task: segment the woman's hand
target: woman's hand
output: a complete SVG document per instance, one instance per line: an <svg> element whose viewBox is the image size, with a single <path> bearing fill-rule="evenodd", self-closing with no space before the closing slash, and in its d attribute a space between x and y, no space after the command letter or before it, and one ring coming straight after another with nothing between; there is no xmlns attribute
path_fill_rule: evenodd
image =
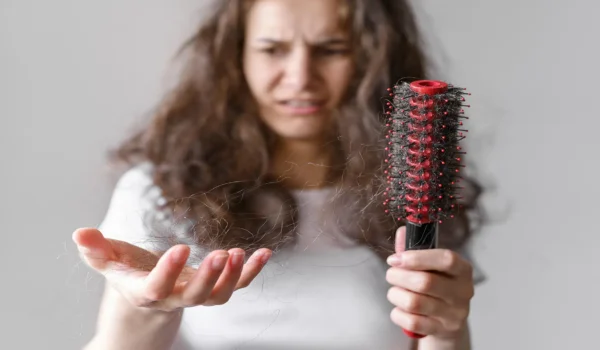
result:
<svg viewBox="0 0 600 350"><path fill-rule="evenodd" d="M93 269L104 275L108 282L135 306L170 312L183 308L201 305L207 306L225 304L235 290L248 286L261 270L272 254L269 249L259 249L244 265L244 250L237 248L228 251L220 250L211 252L204 260L197 270L185 265L190 253L189 247L182 245L174 246L160 256L123 241L107 239L97 229L83 228L75 231L72 238L77 245L83 259Z"/></svg>
<svg viewBox="0 0 600 350"><path fill-rule="evenodd" d="M472 276L472 267L469 262L450 250L440 249L405 251L404 245L406 229L403 227L398 230L396 237L396 253L388 258L388 263L392 266L387 272L386 279L393 287L388 290L388 300L396 306L391 313L391 318L394 323L407 331L422 335L428 335L445 339L456 339L460 338L465 328L470 306L470 301L474 294L474 288Z"/></svg>

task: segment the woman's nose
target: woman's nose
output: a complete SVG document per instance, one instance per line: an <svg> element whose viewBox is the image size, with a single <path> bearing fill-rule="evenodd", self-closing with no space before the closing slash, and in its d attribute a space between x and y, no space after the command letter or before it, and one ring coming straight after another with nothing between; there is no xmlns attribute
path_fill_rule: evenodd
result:
<svg viewBox="0 0 600 350"><path fill-rule="evenodd" d="M305 89L310 84L314 74L314 63L308 50L302 49L298 49L290 56L286 65L285 74L285 80L286 84L298 91Z"/></svg>

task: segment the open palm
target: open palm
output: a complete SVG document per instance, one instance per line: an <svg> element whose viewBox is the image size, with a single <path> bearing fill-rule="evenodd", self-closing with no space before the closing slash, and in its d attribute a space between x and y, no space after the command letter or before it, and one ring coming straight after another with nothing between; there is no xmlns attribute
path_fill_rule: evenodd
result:
<svg viewBox="0 0 600 350"><path fill-rule="evenodd" d="M244 265L244 251L239 248L212 251L203 261L197 269L185 265L191 250L185 245L176 245L161 255L122 241L105 238L99 230L91 228L82 228L75 231L72 237L78 248L84 261L93 269L104 275L108 282L135 306L170 311L192 306L203 305L207 306L225 304L235 290L246 287L256 277L270 257L272 253L268 248L258 249Z"/></svg>

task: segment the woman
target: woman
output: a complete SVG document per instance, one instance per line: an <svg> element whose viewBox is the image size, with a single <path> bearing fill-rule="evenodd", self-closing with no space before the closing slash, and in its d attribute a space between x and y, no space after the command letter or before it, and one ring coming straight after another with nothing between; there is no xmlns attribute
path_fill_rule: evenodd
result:
<svg viewBox="0 0 600 350"><path fill-rule="evenodd" d="M468 349L467 317L473 288L470 263L448 249L403 252L402 244L394 245L393 237L402 242L404 230L395 231L394 222L383 214L377 198L376 178L381 166L380 125L381 95L400 77L425 77L424 62L412 13L404 0L254 0L221 0L185 48L191 55L179 85L163 102L148 126L121 146L117 155L135 165L120 179L100 229L81 228L72 235L85 261L107 279L96 332L87 349L327 349L331 348L360 349ZM445 247L457 247L470 232L465 212L441 229ZM407 337L402 329L427 335L416 342Z"/></svg>

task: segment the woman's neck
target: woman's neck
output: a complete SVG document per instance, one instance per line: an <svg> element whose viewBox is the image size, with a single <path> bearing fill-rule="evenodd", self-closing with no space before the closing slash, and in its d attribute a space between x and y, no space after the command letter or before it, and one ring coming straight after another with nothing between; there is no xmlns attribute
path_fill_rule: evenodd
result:
<svg viewBox="0 0 600 350"><path fill-rule="evenodd" d="M329 173L331 162L331 145L324 142L297 140L279 140L276 144L271 163L271 174L286 187L292 189L301 189L320 188L326 186L326 181Z"/></svg>

